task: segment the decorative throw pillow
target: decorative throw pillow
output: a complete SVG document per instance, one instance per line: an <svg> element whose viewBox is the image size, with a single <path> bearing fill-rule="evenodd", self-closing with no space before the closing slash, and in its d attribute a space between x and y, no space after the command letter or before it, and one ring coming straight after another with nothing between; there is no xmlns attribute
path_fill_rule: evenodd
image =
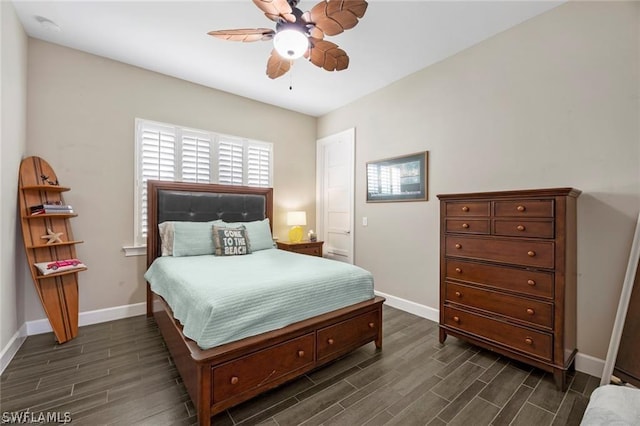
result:
<svg viewBox="0 0 640 426"><path fill-rule="evenodd" d="M269 219L265 218L264 220L253 221L249 222L234 222L232 223L224 222L224 226L235 227L243 226L246 228L251 244L251 251L253 252L261 250L275 248L276 244L274 243L271 231Z"/></svg>
<svg viewBox="0 0 640 426"><path fill-rule="evenodd" d="M213 254L214 250L213 241L211 235L211 228L213 224L222 223L221 219L207 222L171 221L167 221L163 222L158 225L161 242L161 252L162 256L189 256Z"/></svg>
<svg viewBox="0 0 640 426"><path fill-rule="evenodd" d="M173 256L174 228L174 222L170 221L166 221L159 224L158 226L159 230L159 234L161 241L161 256Z"/></svg>
<svg viewBox="0 0 640 426"><path fill-rule="evenodd" d="M34 264L42 275L47 275L64 271L71 269L82 268L87 266L78 259L66 259L62 260L36 263Z"/></svg>
<svg viewBox="0 0 640 426"><path fill-rule="evenodd" d="M251 253L251 249L247 232L244 226L236 227L224 227L213 225L213 239L215 247L215 255L220 256L243 255Z"/></svg>

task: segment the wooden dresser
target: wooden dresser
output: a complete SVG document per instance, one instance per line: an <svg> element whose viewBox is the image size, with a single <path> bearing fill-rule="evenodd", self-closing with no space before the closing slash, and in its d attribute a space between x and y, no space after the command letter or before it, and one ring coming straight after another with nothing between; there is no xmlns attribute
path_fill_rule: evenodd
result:
<svg viewBox="0 0 640 426"><path fill-rule="evenodd" d="M441 212L440 254L440 343L444 342L448 334L552 373L558 389L566 390L566 370L573 365L576 353L576 200L581 191L571 188L545 189L439 195Z"/></svg>

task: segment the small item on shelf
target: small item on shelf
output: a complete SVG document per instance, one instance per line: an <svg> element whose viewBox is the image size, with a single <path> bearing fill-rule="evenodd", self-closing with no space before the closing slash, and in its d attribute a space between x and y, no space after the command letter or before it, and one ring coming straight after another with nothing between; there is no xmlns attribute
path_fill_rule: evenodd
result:
<svg viewBox="0 0 640 426"><path fill-rule="evenodd" d="M58 178L53 181L49 179L49 176L42 174L41 173L40 177L43 182L43 184L45 183L54 186L59 186Z"/></svg>
<svg viewBox="0 0 640 426"><path fill-rule="evenodd" d="M48 275L54 273L62 272L67 270L80 268L84 268L87 266L77 259L65 259L63 260L36 263L34 264L42 275Z"/></svg>
<svg viewBox="0 0 640 426"><path fill-rule="evenodd" d="M309 230L308 235L308 237L309 241L314 242L318 241L317 240L317 235L313 230Z"/></svg>
<svg viewBox="0 0 640 426"><path fill-rule="evenodd" d="M47 239L49 240L45 243L48 244L60 243L62 242L61 237L63 234L62 232L54 232L49 228L47 228L47 235L44 235L39 238L43 239Z"/></svg>
<svg viewBox="0 0 640 426"><path fill-rule="evenodd" d="M46 214L66 214L73 213L73 209L71 205L64 205L60 203L47 203L43 204L37 205L30 207L30 211L31 215Z"/></svg>

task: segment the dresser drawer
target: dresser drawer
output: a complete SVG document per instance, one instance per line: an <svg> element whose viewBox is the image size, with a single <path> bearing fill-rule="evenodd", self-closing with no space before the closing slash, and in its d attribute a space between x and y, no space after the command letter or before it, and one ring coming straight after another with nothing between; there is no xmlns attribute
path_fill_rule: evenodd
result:
<svg viewBox="0 0 640 426"><path fill-rule="evenodd" d="M489 223L489 219L446 219L446 232L468 233L477 234L489 234L490 230Z"/></svg>
<svg viewBox="0 0 640 426"><path fill-rule="evenodd" d="M504 201L494 201L494 215L497 216L525 217L554 217L554 200L506 200Z"/></svg>
<svg viewBox="0 0 640 426"><path fill-rule="evenodd" d="M490 202L469 201L471 202L446 202L445 208L446 216L456 217L477 216L490 216Z"/></svg>
<svg viewBox="0 0 640 426"><path fill-rule="evenodd" d="M510 291L527 295L552 299L554 296L554 277L553 273L506 267L507 266L490 265L448 258L446 261L446 280L457 280Z"/></svg>
<svg viewBox="0 0 640 426"><path fill-rule="evenodd" d="M295 252L303 254L311 255L315 256L322 257L322 248L320 247L298 247L300 248L296 248Z"/></svg>
<svg viewBox="0 0 640 426"><path fill-rule="evenodd" d="M494 222L494 235L538 238L554 238L554 224L553 220L528 220L496 219Z"/></svg>
<svg viewBox="0 0 640 426"><path fill-rule="evenodd" d="M445 237L445 254L448 256L455 256L529 266L544 268L554 268L554 243L545 241L517 240L499 239L465 236L449 235Z"/></svg>
<svg viewBox="0 0 640 426"><path fill-rule="evenodd" d="M266 349L232 362L214 368L212 372L213 400L214 404L246 391L262 386L290 373L312 368L314 360L314 334L310 333L294 340Z"/></svg>
<svg viewBox="0 0 640 426"><path fill-rule="evenodd" d="M334 325L317 331L317 344L318 362L330 355L351 349L356 341L367 341L376 336L378 328L379 316L377 311L367 313L342 322Z"/></svg>
<svg viewBox="0 0 640 426"><path fill-rule="evenodd" d="M553 305L548 303L469 286L447 282L446 285L446 300L456 304L460 304L506 316L535 325L551 328L553 324Z"/></svg>
<svg viewBox="0 0 640 426"><path fill-rule="evenodd" d="M448 306L444 306L444 324L449 327L456 329L478 336L478 338L491 341L516 350L547 360L552 360L552 352L553 340L551 334L532 330L528 328L515 325L481 315L475 314Z"/></svg>

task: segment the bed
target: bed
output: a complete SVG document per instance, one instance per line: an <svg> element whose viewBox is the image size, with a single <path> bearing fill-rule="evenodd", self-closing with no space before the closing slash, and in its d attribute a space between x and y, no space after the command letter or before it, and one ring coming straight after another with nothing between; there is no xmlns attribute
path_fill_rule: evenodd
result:
<svg viewBox="0 0 640 426"><path fill-rule="evenodd" d="M282 326L279 315L273 315L276 319L267 329L250 332L239 340L234 340L227 335L216 335L216 327L205 334L212 339L203 344L197 331L183 328L184 312L176 316L164 297L152 291L152 285L147 283L147 315L154 317L196 409L200 425L209 425L212 416L334 360L363 345L373 342L378 349L382 346L382 297L374 297L361 301L357 297L344 306L328 304L324 311L315 312L309 308L306 317L293 317L295 322ZM273 223L273 189L161 181L148 181L148 215L147 266L149 271L156 259L164 261L158 225L166 221L203 222L221 220L225 222L248 223L269 219L269 224ZM272 256L293 256L304 265L313 259L309 256L272 249L255 256L236 256L270 263ZM241 308L248 312L253 312L254 303ZM181 268L193 269L190 258ZM316 258L314 262L337 262ZM226 324L225 320L218 319L218 324ZM176 265L177 259L173 259L169 264ZM315 278L320 282L325 279L321 276ZM308 298L318 300L316 296Z"/></svg>
<svg viewBox="0 0 640 426"><path fill-rule="evenodd" d="M609 426L613 425L622 426L631 426L640 424L640 389L620 385L608 384L597 388L592 393L581 422L581 426Z"/></svg>

